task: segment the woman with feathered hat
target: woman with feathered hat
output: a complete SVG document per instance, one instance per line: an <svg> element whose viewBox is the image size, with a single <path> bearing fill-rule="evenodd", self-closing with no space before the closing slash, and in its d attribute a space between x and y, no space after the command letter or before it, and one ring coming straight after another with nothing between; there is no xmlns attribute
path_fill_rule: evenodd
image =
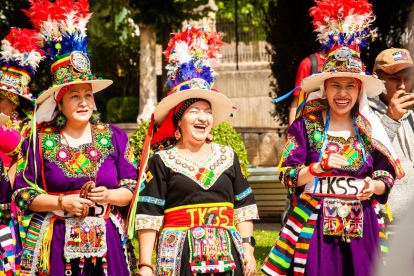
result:
<svg viewBox="0 0 414 276"><path fill-rule="evenodd" d="M379 204L385 204L393 186L395 177L400 178L404 176L401 165L394 152L387 135L380 122L368 105L366 97L373 97L383 92L384 86L381 81L365 72L365 68L359 56L359 49L376 35L376 31L370 29L370 24L373 20L371 5L365 0L329 1L317 1L317 6L311 9L314 24L320 33L318 37L327 51L327 58L321 72L310 76L303 81L301 88L308 95L301 115L289 128L280 168L280 180L297 198L296 206L261 269L267 275L373 275L375 266L382 259L381 252L387 253L386 236L384 221L379 211Z"/></svg>
<svg viewBox="0 0 414 276"><path fill-rule="evenodd" d="M38 96L39 109L35 112L38 136L32 141L24 141L20 153L18 170L13 194L14 200L24 214L33 214L23 247L23 257L21 265L21 275L134 275L134 257L131 245L122 243L123 234L122 219L116 207L128 205L133 195L137 178L136 162L126 134L116 127L99 122L95 112L94 93L98 92L110 85L112 81L99 79L92 75L87 52L86 25L92 15L88 13L89 5L87 1L59 0L54 3L42 0L31 1L31 8L26 13L38 30L43 41L42 49L52 65L53 85Z"/></svg>
<svg viewBox="0 0 414 276"><path fill-rule="evenodd" d="M40 40L37 37L38 33L34 30L15 28L11 28L10 32L1 43L0 60L0 111L1 115L0 140L0 170L1 174L0 191L0 240L2 241L0 247L0 252L3 252L0 258L0 275L2 272L6 275L17 275L21 257L21 244L19 236L24 238L25 234L24 231L19 231L18 222L17 218L18 214L16 207L12 202L12 186L14 182L17 163L17 157L21 146L23 142L29 135L29 129L34 108L34 97L30 94L28 85L39 63L43 58L43 52L38 48ZM7 121L2 120L7 117ZM20 226L25 226L20 222Z"/></svg>
<svg viewBox="0 0 414 276"><path fill-rule="evenodd" d="M134 237L134 229L138 231L139 246L140 250L138 267L141 275L244 275L254 275L256 264L253 254L254 244L252 220L258 219L257 207L249 184L243 176L237 155L231 148L213 143L210 130L227 119L234 110L228 98L211 87L216 75L212 68L218 64L220 55L219 49L222 44L220 34L207 30L189 27L184 32L175 34L165 52L168 61L169 81L173 89L159 104L154 112L145 143L140 166L140 187L136 192L130 212L127 233L128 238ZM151 264L151 258L156 239L159 231L157 258L154 270ZM154 153L147 164L149 152Z"/></svg>
<svg viewBox="0 0 414 276"><path fill-rule="evenodd" d="M0 242L0 275L18 275L19 270L18 267L20 263L21 255L21 246L17 224L15 217L13 215L11 201L12 190L7 170L4 165L4 161L0 157ZM9 129L4 125L9 121L10 117L4 113L0 113L0 142L3 144L5 140L15 139L16 132L20 136L19 132ZM4 146L0 145L0 149L4 148Z"/></svg>
<svg viewBox="0 0 414 276"><path fill-rule="evenodd" d="M16 28L12 28L10 32L1 43L0 60L0 112L9 115L10 119L5 125L10 129L14 129L22 137L11 141L2 141L0 151L0 159L1 157L7 170L10 168L13 158L17 156L20 146L24 139L29 136L29 127L33 114L34 106L33 102L35 99L30 92L28 86L40 62L44 57L43 53L39 48L40 41L37 37L38 33L34 30ZM14 179L14 172L10 172L10 176Z"/></svg>

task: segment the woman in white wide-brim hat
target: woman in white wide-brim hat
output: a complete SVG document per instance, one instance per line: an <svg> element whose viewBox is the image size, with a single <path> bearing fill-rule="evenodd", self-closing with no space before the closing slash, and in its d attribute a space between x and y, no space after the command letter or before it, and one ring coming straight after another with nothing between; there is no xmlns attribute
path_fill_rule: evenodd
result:
<svg viewBox="0 0 414 276"><path fill-rule="evenodd" d="M89 4L84 1L80 3L75 0L66 2L32 1L30 10L26 11L43 39L42 48L51 64L53 83L51 87L39 95L37 102L41 105L35 114L38 127L35 143L26 142L22 145L13 196L16 204L25 216L34 213L28 230L29 234L23 247L21 273L36 275L128 275L135 274L134 253L131 245L122 243L123 236L122 219L116 206L127 206L131 201L137 181L136 161L125 132L114 126L102 123L95 112L94 93L98 92L110 85L112 81L99 79L92 75L87 52L86 25L91 15L88 11Z"/></svg>
<svg viewBox="0 0 414 276"><path fill-rule="evenodd" d="M16 139L19 141L15 144L15 140L9 141L14 147L9 146L6 152L0 150L0 157L3 161L5 167L8 171L14 159L15 161L21 144L30 134L30 127L34 109L34 98L29 90L29 84L34 75L40 61L44 58L43 53L38 47L39 39L37 38L38 32L34 30L15 28L11 28L10 33L1 41L0 62L0 112L9 115L10 119L5 125L10 129L17 131L21 137ZM13 184L15 165L9 173ZM3 144L7 141L2 141Z"/></svg>
<svg viewBox="0 0 414 276"><path fill-rule="evenodd" d="M252 191L243 175L237 155L231 148L213 143L211 129L226 120L233 111L232 103L226 96L210 88L215 77L211 67L218 61L219 47L223 44L218 33L190 27L183 32L174 35L165 53L170 63L170 75L169 82L174 89L161 101L155 110L144 147L139 171L143 181L134 196L127 232L129 238L133 237L135 228L138 232L140 249L139 260L140 275L244 275L253 275L256 267L254 255L253 220L258 218L257 208ZM151 259L157 235L159 231L157 259L153 270ZM149 160L147 168L146 159L150 150L155 153ZM152 136L155 123L157 128Z"/></svg>
<svg viewBox="0 0 414 276"><path fill-rule="evenodd" d="M401 165L394 152L387 135L380 122L368 105L367 97L372 97L382 93L384 86L381 81L365 72L365 67L359 56L359 48L365 44L373 32L368 26L372 16L371 5L364 0L349 2L345 1L335 6L327 2L317 2L318 7L311 9L317 27L325 30L323 34L326 39L323 46L330 46L322 71L304 79L301 88L307 95L302 113L289 128L280 167L280 180L297 199L295 207L262 268L265 275L374 275L376 262L382 260L381 251L386 252L386 235L384 221L380 213L379 204L385 204L393 186L395 177L400 178L404 176ZM333 9L331 15L326 15L326 4ZM322 24L320 20L326 19L331 20ZM351 24L350 30L345 24Z"/></svg>

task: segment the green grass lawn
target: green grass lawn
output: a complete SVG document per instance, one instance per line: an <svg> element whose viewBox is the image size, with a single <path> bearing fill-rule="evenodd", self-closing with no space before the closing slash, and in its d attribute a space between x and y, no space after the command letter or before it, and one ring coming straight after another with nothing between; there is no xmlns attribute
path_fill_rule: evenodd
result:
<svg viewBox="0 0 414 276"><path fill-rule="evenodd" d="M256 242L255 250L254 254L256 259L257 265L257 274L255 275L265 275L261 272L260 268L264 261L274 244L279 232L277 231L271 231L255 230L254 235ZM132 240L133 245L136 250L136 254L138 257L138 242L136 238ZM155 252L154 250L153 256L152 263L155 264Z"/></svg>

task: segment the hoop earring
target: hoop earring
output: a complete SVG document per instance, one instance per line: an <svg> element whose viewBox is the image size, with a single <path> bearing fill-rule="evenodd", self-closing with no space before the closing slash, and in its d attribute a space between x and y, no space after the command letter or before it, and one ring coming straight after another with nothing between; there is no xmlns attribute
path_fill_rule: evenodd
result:
<svg viewBox="0 0 414 276"><path fill-rule="evenodd" d="M16 126L17 124L17 118L19 114L18 113L16 110L13 110L11 114L12 122L12 126Z"/></svg>
<svg viewBox="0 0 414 276"><path fill-rule="evenodd" d="M101 119L100 115L101 115L100 113L94 110L90 119L91 123L94 124L98 123Z"/></svg>
<svg viewBox="0 0 414 276"><path fill-rule="evenodd" d="M59 114L56 118L56 122L58 126L62 128L63 127L66 125L66 118L61 111L62 110L59 110Z"/></svg>
<svg viewBox="0 0 414 276"><path fill-rule="evenodd" d="M177 139L178 141L181 137L181 135L179 127L178 127L174 134L175 134L176 141Z"/></svg>
<svg viewBox="0 0 414 276"><path fill-rule="evenodd" d="M210 131L207 136L207 139L211 141L213 140L213 135L214 135L212 131Z"/></svg>

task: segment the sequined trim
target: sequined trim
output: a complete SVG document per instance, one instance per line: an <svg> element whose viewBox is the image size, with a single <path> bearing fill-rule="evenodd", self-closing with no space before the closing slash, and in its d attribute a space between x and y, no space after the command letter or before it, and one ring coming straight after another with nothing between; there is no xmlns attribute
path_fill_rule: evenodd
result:
<svg viewBox="0 0 414 276"><path fill-rule="evenodd" d="M235 201L240 201L247 197L248 196L254 192L252 191L251 187L250 187L243 192L235 196Z"/></svg>
<svg viewBox="0 0 414 276"><path fill-rule="evenodd" d="M159 231L160 228L162 224L164 216L155 216L139 214L137 215L136 216L136 230L149 229Z"/></svg>
<svg viewBox="0 0 414 276"><path fill-rule="evenodd" d="M93 126L94 138L96 142L96 152L92 143L82 145L78 148L72 148L77 163L70 155L68 146L62 143L59 131L59 127L53 126L47 126L43 128L42 135L42 147L43 157L48 161L53 163L58 166L67 178L88 178L79 167L78 162L87 173L88 173L91 178L95 178L95 161L98 162L97 165L98 170L109 155L115 152L114 147L112 144L112 137L113 133L109 125L99 123L94 125Z"/></svg>
<svg viewBox="0 0 414 276"><path fill-rule="evenodd" d="M161 234L159 239L158 246L156 264L156 269L154 275L164 275L175 276L180 275L181 264L182 260L181 258L185 240L187 236L187 231L180 231L164 230ZM171 240L172 236L175 240L171 246Z"/></svg>
<svg viewBox="0 0 414 276"><path fill-rule="evenodd" d="M129 190L130 190L133 194L135 190L137 185L137 181L133 179L123 179L119 181L119 187L125 188Z"/></svg>
<svg viewBox="0 0 414 276"><path fill-rule="evenodd" d="M213 143L212 146L213 153L212 154L203 165L199 165L188 159L180 155L178 151L175 147L171 149L157 152L160 156L166 166L177 172L185 175L190 178L198 184L205 190L209 189L226 169L233 165L234 153L232 149L222 145L218 145Z"/></svg>
<svg viewBox="0 0 414 276"><path fill-rule="evenodd" d="M377 171L374 171L372 175L372 177L374 180L378 180L382 181L386 185L388 189L388 193L391 192L392 189L395 181L393 177L389 172L381 170Z"/></svg>
<svg viewBox="0 0 414 276"><path fill-rule="evenodd" d="M234 218L235 224L242 223L240 222L251 220L258 220L259 218L257 206L256 204L252 204L241 208L235 209L234 210Z"/></svg>
<svg viewBox="0 0 414 276"><path fill-rule="evenodd" d="M139 198L139 202L142 202L149 203L161 206L164 206L165 204L165 200L160 199L149 196L140 196Z"/></svg>

